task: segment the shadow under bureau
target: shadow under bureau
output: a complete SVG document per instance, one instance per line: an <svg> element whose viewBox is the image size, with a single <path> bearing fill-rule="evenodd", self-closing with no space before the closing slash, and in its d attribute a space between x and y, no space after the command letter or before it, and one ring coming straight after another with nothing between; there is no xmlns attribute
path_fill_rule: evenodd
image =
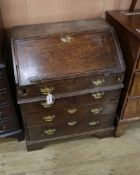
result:
<svg viewBox="0 0 140 175"><path fill-rule="evenodd" d="M94 20L86 20L58 23L34 25L27 26L15 27L11 30L11 40L14 68L14 73L16 82L17 94L17 100L20 105L24 122L27 147L28 150L33 150L42 148L47 142L67 138L86 135L92 135L102 137L113 136L115 128L114 124L118 102L123 84L124 70L125 70L121 52L117 38L113 28L101 19L96 19Z"/></svg>

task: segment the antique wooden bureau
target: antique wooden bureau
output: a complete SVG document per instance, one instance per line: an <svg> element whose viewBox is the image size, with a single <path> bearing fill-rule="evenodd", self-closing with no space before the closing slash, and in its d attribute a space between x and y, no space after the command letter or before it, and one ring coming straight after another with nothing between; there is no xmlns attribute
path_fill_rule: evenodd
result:
<svg viewBox="0 0 140 175"><path fill-rule="evenodd" d="M126 69L125 82L124 80L125 87L123 90L120 102L121 102L120 105L118 113L118 120L119 120L117 129L116 136L119 136L123 134L124 129L128 126L133 122L140 120L140 10L137 11L129 14L128 12L117 11L113 11L107 12L107 19L110 24L116 29L118 36L122 49L123 52L126 65Z"/></svg>
<svg viewBox="0 0 140 175"><path fill-rule="evenodd" d="M49 24L34 25L28 26L14 27L11 31L11 41L13 57L14 72L17 91L17 100L20 105L24 122L27 147L28 150L33 150L42 148L47 142L67 138L86 135L92 135L100 137L114 136L114 121L115 117L121 90L123 86L123 80L125 67L123 62L122 55L116 35L112 27L103 20L101 18L96 20L86 20Z"/></svg>
<svg viewBox="0 0 140 175"><path fill-rule="evenodd" d="M0 17L0 138L9 137L15 137L19 139L20 141L22 138L22 131L20 128L19 121L17 117L17 115L11 94L11 93L7 76L6 65L4 62L4 45L5 37L2 23L1 14Z"/></svg>

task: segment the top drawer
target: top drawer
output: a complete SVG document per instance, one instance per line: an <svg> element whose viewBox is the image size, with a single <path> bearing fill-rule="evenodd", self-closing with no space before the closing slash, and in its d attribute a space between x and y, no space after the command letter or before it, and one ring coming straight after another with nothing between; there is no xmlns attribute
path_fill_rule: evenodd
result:
<svg viewBox="0 0 140 175"><path fill-rule="evenodd" d="M98 90L98 88L120 84L123 80L123 73L117 74L110 74L100 75L94 76L84 77L73 79L64 80L39 84L34 85L34 86L19 88L18 91L18 99L31 98L47 95L49 93L56 94L67 93L72 92L79 91L87 89L91 89L94 88Z"/></svg>

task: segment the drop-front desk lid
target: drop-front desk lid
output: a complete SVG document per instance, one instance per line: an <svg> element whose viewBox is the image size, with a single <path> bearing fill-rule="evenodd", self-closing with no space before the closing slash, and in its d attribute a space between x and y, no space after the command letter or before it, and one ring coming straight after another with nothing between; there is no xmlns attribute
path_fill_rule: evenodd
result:
<svg viewBox="0 0 140 175"><path fill-rule="evenodd" d="M111 26L107 24L104 20L100 19L94 20L86 20L66 22L61 23L45 24L26 26L16 27L12 29L11 42L12 43L13 55L14 69L16 80L17 85L22 86L38 83L43 81L47 81L59 79L65 79L74 77L83 76L100 73L106 72L122 72L124 69L121 52L114 31Z"/></svg>

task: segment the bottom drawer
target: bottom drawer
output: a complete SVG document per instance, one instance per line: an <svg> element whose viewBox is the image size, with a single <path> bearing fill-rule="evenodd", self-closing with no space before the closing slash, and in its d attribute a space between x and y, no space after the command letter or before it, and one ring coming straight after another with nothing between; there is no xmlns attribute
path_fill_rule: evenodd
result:
<svg viewBox="0 0 140 175"><path fill-rule="evenodd" d="M133 98L129 99L128 99L125 109L124 113L123 118L127 119L132 118L140 117L140 98L136 98L132 99Z"/></svg>
<svg viewBox="0 0 140 175"><path fill-rule="evenodd" d="M17 119L13 119L5 121L0 121L0 135L11 131L15 130L19 128Z"/></svg>
<svg viewBox="0 0 140 175"><path fill-rule="evenodd" d="M56 137L63 136L71 135L76 134L83 132L86 132L94 130L106 128L111 127L114 125L114 117L116 117L112 114L108 115L105 115L99 118L97 117L93 119L89 120L73 120L70 122L65 122L49 127L48 125L48 127L44 125L33 127L28 127L27 130L29 139L33 141L34 140L39 140Z"/></svg>

